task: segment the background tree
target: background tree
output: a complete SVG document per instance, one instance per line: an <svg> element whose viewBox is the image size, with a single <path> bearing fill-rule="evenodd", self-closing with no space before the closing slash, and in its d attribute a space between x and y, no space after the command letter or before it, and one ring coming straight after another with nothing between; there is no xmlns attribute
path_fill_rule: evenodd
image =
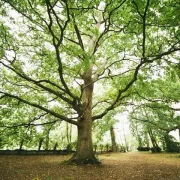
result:
<svg viewBox="0 0 180 180"><path fill-rule="evenodd" d="M157 64L163 64L173 56L176 57L180 48L179 44L180 40L179 17L179 4L168 0L164 4L154 0L132 0L121 0L115 1L109 0L103 1L99 0L93 1L89 0L81 1L55 0L33 1L9 0L1 0L1 24L0 28L2 32L0 43L1 51L0 70L0 98L3 104L9 103L13 105L17 103L30 106L33 109L38 109L38 113L47 113L47 116L53 116L54 121L65 121L77 126L78 132L78 136L76 152L72 160L73 162L88 163L98 163L94 155L92 143L92 122L103 117L109 112L123 103L124 99L130 96L133 92L132 86L138 78L138 73L145 74ZM103 107L100 112L98 107ZM69 112L72 116L68 116Z"/></svg>
<svg viewBox="0 0 180 180"><path fill-rule="evenodd" d="M178 90L180 87L180 83L177 69L170 69L167 67L168 71L162 72L161 73L162 78L155 78L149 81L148 85L142 89L142 86L144 86L143 82L139 83L139 87L136 87L137 93L136 101L130 118L136 121L132 121L132 122L140 125L142 129L146 128L148 132L152 142L153 146L156 147L157 145L155 138L162 139L163 144L167 144L166 145L165 149L169 149L169 143L173 140L169 135L170 132L174 130L178 130L180 125L179 112L178 114L179 109L176 103L179 103L180 99L179 100L180 95Z"/></svg>
<svg viewBox="0 0 180 180"><path fill-rule="evenodd" d="M109 146L109 144L110 143L110 148L111 149L107 148L112 151L115 152L117 148L116 139L116 135L114 129L116 122L117 124L117 119L115 119L115 116L118 112L118 108L115 110L110 112L105 116L103 117L102 121L96 121L93 125L93 130L94 138L92 139L95 139L94 142L96 145L101 146L105 146L105 144ZM106 141L105 143L104 140L105 139L107 139L108 138L106 137L110 137L111 142Z"/></svg>

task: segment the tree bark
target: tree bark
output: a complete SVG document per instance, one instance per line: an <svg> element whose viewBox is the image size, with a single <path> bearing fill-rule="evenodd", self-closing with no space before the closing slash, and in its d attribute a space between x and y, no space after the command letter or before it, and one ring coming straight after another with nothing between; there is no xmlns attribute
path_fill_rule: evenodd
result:
<svg viewBox="0 0 180 180"><path fill-rule="evenodd" d="M74 162L78 164L95 164L99 162L96 158L94 152L93 153L92 134L92 97L93 93L92 72L92 68L89 68L83 75L84 84L82 98L82 109L81 114L79 114L80 117L78 121L79 123L78 127L77 125L78 135L77 146L75 155L74 155L70 161Z"/></svg>

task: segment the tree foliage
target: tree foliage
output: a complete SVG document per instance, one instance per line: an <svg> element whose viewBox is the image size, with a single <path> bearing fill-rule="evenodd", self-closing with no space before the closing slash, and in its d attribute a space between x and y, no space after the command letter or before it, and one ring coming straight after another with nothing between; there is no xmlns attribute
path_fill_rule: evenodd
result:
<svg viewBox="0 0 180 180"><path fill-rule="evenodd" d="M145 88L145 83L143 81L136 86L136 96L134 96L136 102L131 113L130 117L132 124L133 129L137 130L136 129L137 126L140 126L140 130L148 132L150 128L152 134L160 140L167 151L173 150L173 148L177 150L178 145L173 141L169 134L170 132L175 130L179 130L180 126L180 118L178 105L180 101L179 97L180 97L179 91L180 83L177 69L168 66L166 69L169 71L162 73L161 78L157 78L149 81Z"/></svg>

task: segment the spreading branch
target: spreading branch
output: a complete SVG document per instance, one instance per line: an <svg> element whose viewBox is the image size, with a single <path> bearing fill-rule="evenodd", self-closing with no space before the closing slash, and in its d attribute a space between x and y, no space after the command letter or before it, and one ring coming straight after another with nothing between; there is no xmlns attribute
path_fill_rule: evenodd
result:
<svg viewBox="0 0 180 180"><path fill-rule="evenodd" d="M0 91L0 94L2 94L1 98L2 96L6 97L4 96L15 99L23 103L31 106L41 110L48 113L49 114L55 117L61 119L59 120L63 120L72 124L77 125L78 125L78 122L75 121L71 119L57 113L38 104L28 101L15 95L10 94L5 92Z"/></svg>

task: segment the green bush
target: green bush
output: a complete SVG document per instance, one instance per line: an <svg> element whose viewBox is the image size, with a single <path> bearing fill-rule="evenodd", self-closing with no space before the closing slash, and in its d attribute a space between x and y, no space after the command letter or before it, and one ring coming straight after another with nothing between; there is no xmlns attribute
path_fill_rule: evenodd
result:
<svg viewBox="0 0 180 180"><path fill-rule="evenodd" d="M152 147L151 150L153 153L157 153L161 152L161 148L159 147Z"/></svg>

